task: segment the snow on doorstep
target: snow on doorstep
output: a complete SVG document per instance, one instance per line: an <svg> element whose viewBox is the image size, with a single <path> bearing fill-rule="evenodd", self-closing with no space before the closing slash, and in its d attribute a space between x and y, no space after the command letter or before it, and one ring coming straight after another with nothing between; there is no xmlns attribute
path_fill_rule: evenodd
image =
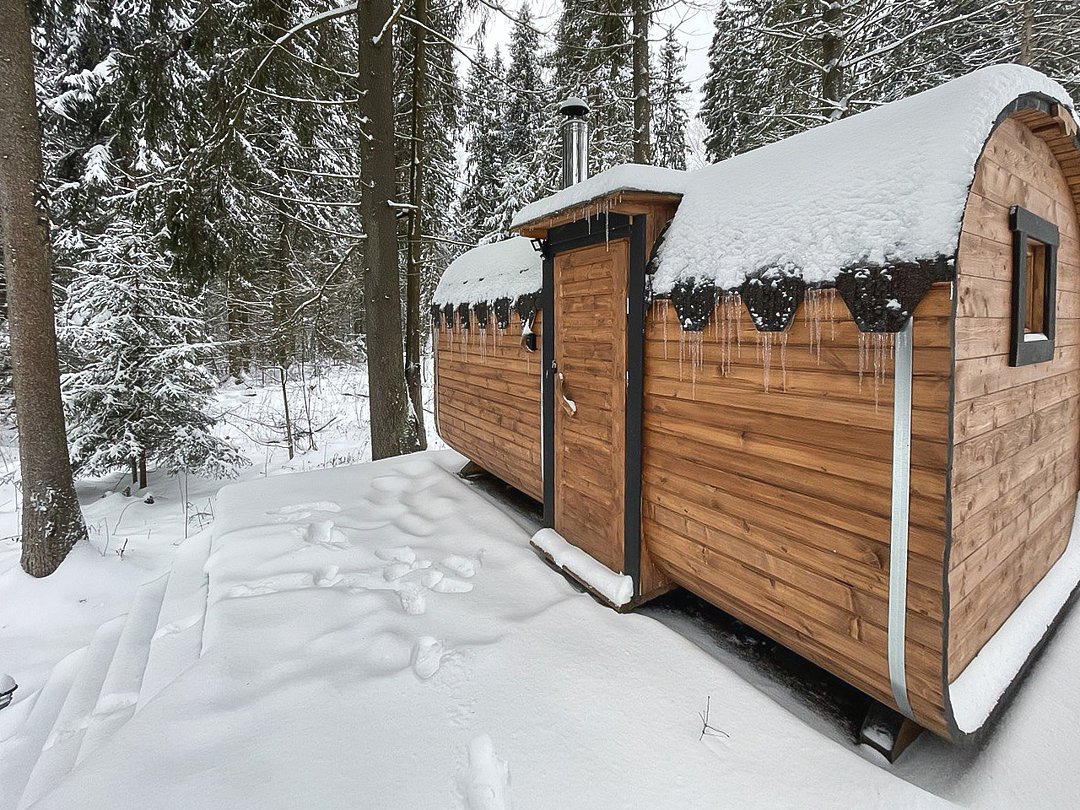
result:
<svg viewBox="0 0 1080 810"><path fill-rule="evenodd" d="M682 171L661 167L636 164L623 164L606 170L583 181L524 207L513 219L511 227L516 228L532 222L552 216L568 209L585 205L600 198L621 192L643 192L683 194L686 185L688 174Z"/></svg>
<svg viewBox="0 0 1080 810"><path fill-rule="evenodd" d="M568 543L562 536L552 529L546 528L534 534L531 543L550 556L558 566L570 572L607 599L615 606L623 606L633 598L633 581L631 577L617 574L580 549Z"/></svg>
<svg viewBox="0 0 1080 810"><path fill-rule="evenodd" d="M513 301L522 296L538 292L542 285L542 258L528 238L513 237L508 240L476 247L461 255L447 267L435 291L432 301L434 305L492 302L504 297Z"/></svg>
<svg viewBox="0 0 1080 810"><path fill-rule="evenodd" d="M697 278L729 290L740 285L746 275L765 266L795 264L809 283L833 280L839 270L858 262L911 261L955 254L961 219L976 163L998 115L1018 97L1034 92L1073 106L1063 87L1032 69L1014 65L1001 65L981 69L928 91L795 136L688 174L684 196L659 253L659 268L652 285L657 294L669 294L678 282Z"/></svg>
<svg viewBox="0 0 1080 810"><path fill-rule="evenodd" d="M949 688L952 707L957 726L964 732L973 732L984 724L1003 694L1027 660L1032 650L1043 637L1080 581L1080 498L1068 546L1064 553Z"/></svg>

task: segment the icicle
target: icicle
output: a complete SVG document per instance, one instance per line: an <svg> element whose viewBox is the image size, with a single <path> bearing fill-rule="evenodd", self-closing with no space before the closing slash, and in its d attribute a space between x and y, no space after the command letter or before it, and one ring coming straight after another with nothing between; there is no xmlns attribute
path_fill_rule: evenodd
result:
<svg viewBox="0 0 1080 810"><path fill-rule="evenodd" d="M690 335L690 357L691 369L692 397L696 395L696 380L699 370L703 369L704 361L704 332L692 332Z"/></svg>
<svg viewBox="0 0 1080 810"><path fill-rule="evenodd" d="M765 392L769 392L770 388L772 345L773 332L757 332L758 353L762 368L763 387Z"/></svg>
<svg viewBox="0 0 1080 810"><path fill-rule="evenodd" d="M819 365L821 361L822 325L825 297L825 291L817 289L807 291L806 304L806 318L808 326L810 355L815 356Z"/></svg>
<svg viewBox="0 0 1080 810"><path fill-rule="evenodd" d="M684 376L683 367L685 348L685 332L680 323L679 348L679 379L682 383Z"/></svg>
<svg viewBox="0 0 1080 810"><path fill-rule="evenodd" d="M884 385L889 373L888 361L893 357L894 347L894 339L892 333L873 333L873 345L874 385L875 408L879 406L880 387Z"/></svg>
<svg viewBox="0 0 1080 810"><path fill-rule="evenodd" d="M830 328L830 340L835 342L835 334L836 320L834 310L836 292L835 288L829 288L826 292L826 299L828 303Z"/></svg>
<svg viewBox="0 0 1080 810"><path fill-rule="evenodd" d="M858 363L859 389L861 393L862 388L864 373L866 369L867 351L867 335L860 330L858 334Z"/></svg>
<svg viewBox="0 0 1080 810"><path fill-rule="evenodd" d="M741 335L742 329L741 324L743 307L740 294L735 291L732 295L733 306L735 309L735 314L736 324L735 322L736 333L737 351L740 359L742 355L742 348Z"/></svg>
<svg viewBox="0 0 1080 810"><path fill-rule="evenodd" d="M788 337L788 332L784 331L780 336L780 350L782 381L782 390L786 392L787 390L787 384L786 377L787 373L786 362L786 357Z"/></svg>
<svg viewBox="0 0 1080 810"><path fill-rule="evenodd" d="M661 306L663 325L663 336L664 356L665 360L668 359L668 338L669 316L669 299L662 299Z"/></svg>

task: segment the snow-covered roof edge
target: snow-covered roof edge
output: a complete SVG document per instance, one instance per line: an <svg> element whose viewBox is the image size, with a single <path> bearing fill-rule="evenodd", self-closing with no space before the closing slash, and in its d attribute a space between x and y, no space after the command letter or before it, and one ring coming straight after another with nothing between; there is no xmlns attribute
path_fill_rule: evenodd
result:
<svg viewBox="0 0 1080 810"><path fill-rule="evenodd" d="M688 174L683 199L658 252L653 287L658 295L669 295L680 285L702 284L725 290L736 290L749 278L770 269L810 284L833 284L843 269L936 264L955 256L963 213L979 157L1000 116L1019 98L1038 97L1073 109L1072 99L1060 84L1029 68L1003 64L979 70L919 94L799 134Z"/></svg>
<svg viewBox="0 0 1080 810"><path fill-rule="evenodd" d="M516 236L506 240L472 248L453 261L444 272L433 295L432 304L437 307L466 304L491 303L504 299L514 302L521 297L538 293L542 285L542 257L528 238Z"/></svg>
<svg viewBox="0 0 1080 810"><path fill-rule="evenodd" d="M602 198L623 193L639 192L682 195L686 184L687 172L663 167L637 164L622 164L608 169L547 197L527 205L516 214L511 224L512 228L517 229L575 208L582 208Z"/></svg>

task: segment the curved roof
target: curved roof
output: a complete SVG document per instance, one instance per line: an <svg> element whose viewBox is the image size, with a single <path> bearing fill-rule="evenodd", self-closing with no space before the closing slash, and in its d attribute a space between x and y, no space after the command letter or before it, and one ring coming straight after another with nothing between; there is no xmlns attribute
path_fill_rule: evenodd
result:
<svg viewBox="0 0 1080 810"><path fill-rule="evenodd" d="M767 267L795 267L807 283L831 282L841 269L859 264L914 262L955 255L963 213L979 155L1002 112L1021 96L1036 95L1073 108L1065 88L1035 70L1015 65L999 65L978 70L941 86L688 173L683 198L659 251L653 290L662 295L693 279L728 290L739 286L748 275Z"/></svg>
<svg viewBox="0 0 1080 810"><path fill-rule="evenodd" d="M433 296L432 303L437 306L492 302L504 298L514 301L522 296L538 293L542 285L542 256L527 238L516 236L500 242L478 246L465 252L449 265L441 278Z"/></svg>

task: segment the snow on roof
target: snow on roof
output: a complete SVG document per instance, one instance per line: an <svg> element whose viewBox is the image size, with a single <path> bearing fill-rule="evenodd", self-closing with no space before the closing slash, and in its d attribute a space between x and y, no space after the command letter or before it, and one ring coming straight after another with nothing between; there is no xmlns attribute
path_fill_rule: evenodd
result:
<svg viewBox="0 0 1080 810"><path fill-rule="evenodd" d="M433 296L433 305L489 302L504 298L514 301L521 296L538 292L542 285L542 258L528 238L513 237L500 242L478 246L461 255L449 265L441 278Z"/></svg>
<svg viewBox="0 0 1080 810"><path fill-rule="evenodd" d="M642 192L682 194L686 185L687 172L662 167L637 164L622 164L608 169L543 199L527 205L517 213L510 227L517 228L532 222L549 217L569 209L586 205L595 200L620 192Z"/></svg>
<svg viewBox="0 0 1080 810"><path fill-rule="evenodd" d="M916 95L792 137L687 174L683 199L660 248L653 288L658 294L669 294L677 283L695 278L728 290L739 286L748 274L768 266L796 265L808 283L833 281L840 269L859 263L907 262L955 255L966 198L979 156L1000 112L1023 94L1039 94L1072 107L1071 99L1062 86L1032 69L1015 65L987 67ZM531 205L517 219L523 221L534 217ZM626 166L611 171L637 173L641 168ZM617 185L634 185L629 178Z"/></svg>

